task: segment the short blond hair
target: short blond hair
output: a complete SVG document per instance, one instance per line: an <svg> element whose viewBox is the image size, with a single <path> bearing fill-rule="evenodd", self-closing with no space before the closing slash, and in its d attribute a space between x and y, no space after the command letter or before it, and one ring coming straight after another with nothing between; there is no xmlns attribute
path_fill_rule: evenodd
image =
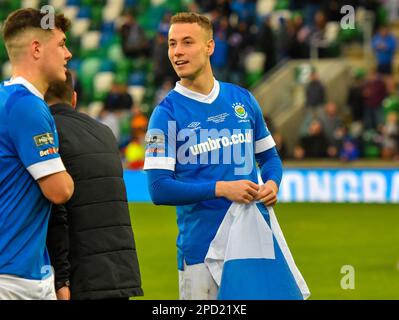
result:
<svg viewBox="0 0 399 320"><path fill-rule="evenodd" d="M180 12L171 17L170 24L171 25L181 23L196 23L202 28L206 31L208 32L210 38L212 39L213 37L213 27L211 21L205 16L197 13L191 12Z"/></svg>

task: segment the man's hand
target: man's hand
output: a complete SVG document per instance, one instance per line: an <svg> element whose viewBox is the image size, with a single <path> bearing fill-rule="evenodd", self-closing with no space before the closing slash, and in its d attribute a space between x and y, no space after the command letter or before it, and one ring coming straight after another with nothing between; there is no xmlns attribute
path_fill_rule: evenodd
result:
<svg viewBox="0 0 399 320"><path fill-rule="evenodd" d="M57 300L70 300L71 298L70 294L70 290L68 286L65 286L61 288L56 292Z"/></svg>
<svg viewBox="0 0 399 320"><path fill-rule="evenodd" d="M258 200L262 202L267 206L272 206L276 204L277 202L278 185L272 180L268 180L265 184L261 185L257 196L254 200Z"/></svg>
<svg viewBox="0 0 399 320"><path fill-rule="evenodd" d="M215 193L217 197L224 197L234 202L248 204L255 199L256 196L258 195L259 185L251 181L247 180L238 180L236 181L218 181L216 184L216 188Z"/></svg>

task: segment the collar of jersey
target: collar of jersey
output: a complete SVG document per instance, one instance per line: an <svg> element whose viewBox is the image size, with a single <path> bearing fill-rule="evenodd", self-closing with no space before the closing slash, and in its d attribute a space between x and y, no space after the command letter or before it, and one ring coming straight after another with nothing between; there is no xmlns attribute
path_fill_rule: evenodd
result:
<svg viewBox="0 0 399 320"><path fill-rule="evenodd" d="M214 102L218 96L220 91L220 86L219 82L215 79L214 80L214 84L213 88L209 94L207 95L202 94L191 90L185 87L178 82L177 81L174 90L177 92L191 99L204 103L210 104Z"/></svg>
<svg viewBox="0 0 399 320"><path fill-rule="evenodd" d="M22 77L15 77L17 78L13 78L8 81L4 82L4 85L7 86L11 85L20 84L24 86L33 94L44 100L44 96L28 81Z"/></svg>

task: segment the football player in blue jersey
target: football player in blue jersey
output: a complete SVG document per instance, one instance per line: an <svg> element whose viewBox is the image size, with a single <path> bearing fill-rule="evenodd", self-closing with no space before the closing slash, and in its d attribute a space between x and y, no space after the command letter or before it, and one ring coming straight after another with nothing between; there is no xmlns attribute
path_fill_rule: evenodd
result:
<svg viewBox="0 0 399 320"><path fill-rule="evenodd" d="M58 138L54 121L48 107L44 101L43 97L51 81L60 80L65 81L66 63L72 57L65 45L65 33L71 23L61 14L42 13L35 9L19 9L8 16L3 26L3 36L12 68L12 78L0 85L0 270L0 299L56 299L54 287L54 279L46 246L47 227L52 203L60 204L65 202L72 196L74 189L73 180L66 171L58 152Z"/></svg>
<svg viewBox="0 0 399 320"><path fill-rule="evenodd" d="M214 79L210 59L215 47L211 23L205 16L194 13L179 13L172 17L168 38L168 53L170 61L180 80L164 99L159 104L152 113L146 138L146 156L144 168L147 173L151 198L156 205L177 205L177 220L179 232L177 239L180 299L215 299L217 295L217 286L204 262L210 244L232 202L249 204L254 201L260 201L269 207L277 202L277 194L282 175L282 165L273 139L264 122L262 112L256 100L249 91L233 84L220 82ZM258 184L257 164L264 184Z"/></svg>

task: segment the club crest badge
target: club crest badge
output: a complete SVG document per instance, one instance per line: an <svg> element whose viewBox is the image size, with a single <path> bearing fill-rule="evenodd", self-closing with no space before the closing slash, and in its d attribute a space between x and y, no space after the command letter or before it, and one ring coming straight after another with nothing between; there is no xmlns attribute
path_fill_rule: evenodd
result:
<svg viewBox="0 0 399 320"><path fill-rule="evenodd" d="M243 119L247 118L248 115L246 110L245 109L244 105L240 103L234 103L232 107L234 109L235 113L238 118Z"/></svg>

